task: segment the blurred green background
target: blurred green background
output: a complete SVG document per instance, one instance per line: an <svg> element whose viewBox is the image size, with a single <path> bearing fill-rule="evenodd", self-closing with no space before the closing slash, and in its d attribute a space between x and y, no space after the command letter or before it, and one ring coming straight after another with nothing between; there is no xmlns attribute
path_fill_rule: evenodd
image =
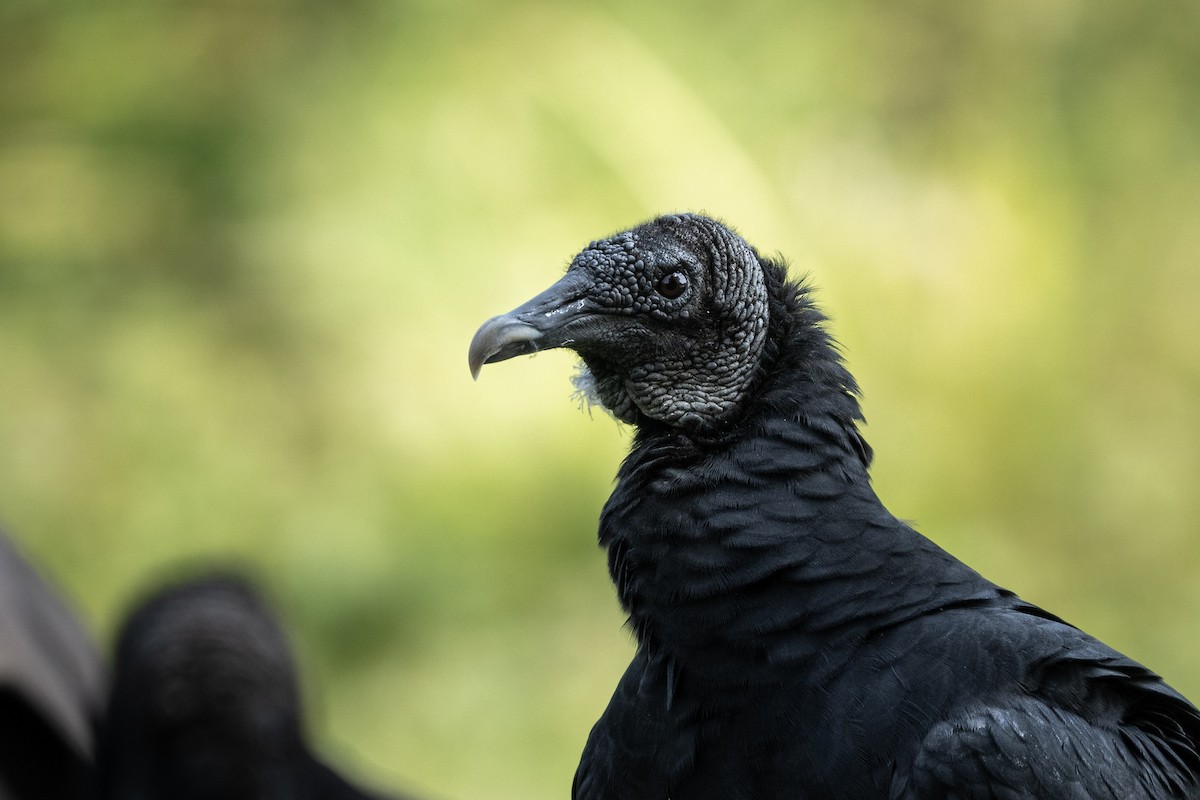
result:
<svg viewBox="0 0 1200 800"><path fill-rule="evenodd" d="M467 375L466 347L477 324L544 289L585 242L667 210L704 210L732 222L757 246L812 274L864 392L878 491L893 511L984 572L1149 664L1200 700L1200 184L1200 4L1049 0L756 3L734 11L728 2L157 2L57 3L5 0L0 9L0 514L28 553L66 590L105 645L132 599L188 562L248 563L280 608L302 657L321 752L378 786L408 787L441 798L564 798L583 743L631 653L594 529L629 433L571 400L571 356L555 352Z"/></svg>

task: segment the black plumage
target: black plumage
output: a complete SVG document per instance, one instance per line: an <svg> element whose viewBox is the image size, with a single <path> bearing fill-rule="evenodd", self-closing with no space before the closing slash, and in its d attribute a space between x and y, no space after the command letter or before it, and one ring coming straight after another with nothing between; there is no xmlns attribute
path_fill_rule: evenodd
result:
<svg viewBox="0 0 1200 800"><path fill-rule="evenodd" d="M550 347L572 347L584 360L579 387L638 431L598 530L614 583L637 637L638 651L586 745L572 791L579 800L676 798L962 798L1200 798L1200 711L1146 668L984 578L886 511L867 478L872 453L860 434L857 388L835 348L806 286L789 280L782 265L760 256L729 228L702 216L666 216L588 246L556 285L518 309L484 323L471 345L471 367Z"/></svg>
<svg viewBox="0 0 1200 800"><path fill-rule="evenodd" d="M77 797L85 786L93 755L92 727L103 702L103 671L99 655L80 622L55 590L47 584L0 531L0 800L54 800Z"/></svg>
<svg viewBox="0 0 1200 800"><path fill-rule="evenodd" d="M242 579L230 576L212 576L169 586L153 594L129 616L119 637L111 692L99 741L95 796L100 800L366 800L376 797L355 786L314 756L306 743L297 673L285 635L258 594Z"/></svg>

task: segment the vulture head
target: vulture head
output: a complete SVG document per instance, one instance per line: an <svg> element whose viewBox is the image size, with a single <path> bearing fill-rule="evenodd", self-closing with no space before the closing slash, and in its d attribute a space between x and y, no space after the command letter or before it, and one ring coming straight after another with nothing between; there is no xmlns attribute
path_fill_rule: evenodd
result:
<svg viewBox="0 0 1200 800"><path fill-rule="evenodd" d="M483 365L546 349L566 347L575 351L584 362L576 385L590 401L598 402L622 422L637 423L649 419L690 431L708 430L734 414L753 383L764 349L770 317L767 272L754 249L726 226L698 214L667 215L589 245L572 260L566 274L550 288L510 312L490 319L476 333L469 350L470 369L475 377Z"/></svg>
<svg viewBox="0 0 1200 800"><path fill-rule="evenodd" d="M293 764L303 757L299 691L291 653L284 634L256 593L239 578L216 576L161 589L129 616L118 640L113 686L98 758L99 798L152 797L196 798L205 797L261 798L291 796Z"/></svg>

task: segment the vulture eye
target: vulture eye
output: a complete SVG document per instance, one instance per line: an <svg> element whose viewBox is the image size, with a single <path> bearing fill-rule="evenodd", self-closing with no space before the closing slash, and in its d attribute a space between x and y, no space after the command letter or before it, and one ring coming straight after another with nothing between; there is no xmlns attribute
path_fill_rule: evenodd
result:
<svg viewBox="0 0 1200 800"><path fill-rule="evenodd" d="M655 288L660 295L667 299L674 299L679 297L686 291L688 284L688 279L685 273L677 271L669 273L661 278Z"/></svg>

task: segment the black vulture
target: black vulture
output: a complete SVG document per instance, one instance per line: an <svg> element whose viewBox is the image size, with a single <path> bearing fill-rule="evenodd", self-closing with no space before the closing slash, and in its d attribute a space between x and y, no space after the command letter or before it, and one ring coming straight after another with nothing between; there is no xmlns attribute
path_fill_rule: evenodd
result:
<svg viewBox="0 0 1200 800"><path fill-rule="evenodd" d="M92 727L103 703L103 674L101 659L88 635L70 609L0 532L0 800L54 800L77 797L85 784L93 753Z"/></svg>
<svg viewBox="0 0 1200 800"><path fill-rule="evenodd" d="M306 745L298 678L286 637L264 602L245 579L231 575L213 575L167 586L152 595L129 615L118 638L112 688L99 741L96 772L97 800L367 800L373 796L353 785L315 757Z"/></svg>
<svg viewBox="0 0 1200 800"><path fill-rule="evenodd" d="M788 280L783 264L761 256L731 229L702 215L668 215L586 246L551 289L479 328L469 350L470 368L557 346L571 348L583 359L577 387L637 431L598 526L612 578L637 640L637 652L587 743L572 786L575 799L885 798L1041 798L1200 798L1200 711L1148 669L978 574L889 513L870 486L871 450L860 434L858 392L804 283Z"/></svg>

